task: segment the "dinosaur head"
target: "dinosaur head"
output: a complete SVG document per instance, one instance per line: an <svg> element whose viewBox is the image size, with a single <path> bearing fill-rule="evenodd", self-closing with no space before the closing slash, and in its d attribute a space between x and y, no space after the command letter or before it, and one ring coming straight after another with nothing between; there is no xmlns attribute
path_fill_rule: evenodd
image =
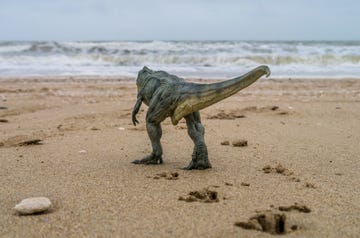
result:
<svg viewBox="0 0 360 238"><path fill-rule="evenodd" d="M153 73L153 70L149 69L147 66L144 66L143 69L138 72L138 74L136 82L138 88L142 88L148 80L150 75Z"/></svg>

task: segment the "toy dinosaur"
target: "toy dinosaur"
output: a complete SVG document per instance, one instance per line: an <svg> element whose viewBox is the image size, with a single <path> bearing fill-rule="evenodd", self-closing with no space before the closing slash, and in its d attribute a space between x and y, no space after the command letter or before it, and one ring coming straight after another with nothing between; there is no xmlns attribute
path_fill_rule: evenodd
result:
<svg viewBox="0 0 360 238"><path fill-rule="evenodd" d="M136 160L132 162L135 164L154 164L163 163L162 156L162 147L160 141L162 134L162 129L160 123L168 117L171 117L172 124L175 125L183 118L185 118L189 135L194 143L194 148L190 164L184 168L188 170L195 169L206 169L211 167L208 157L208 153L204 138L204 128L201 123L199 110L203 109L232 95L251 84L264 75L270 76L270 69L266 66L260 66L239 77L226 81L208 84L201 84L185 82L182 78L170 74L164 71L154 71L146 67L139 71L136 83L138 90L137 100L132 113L132 122L136 126L137 121L136 116L143 101L149 107L146 116L146 124L147 132L152 144L152 153L141 160Z"/></svg>

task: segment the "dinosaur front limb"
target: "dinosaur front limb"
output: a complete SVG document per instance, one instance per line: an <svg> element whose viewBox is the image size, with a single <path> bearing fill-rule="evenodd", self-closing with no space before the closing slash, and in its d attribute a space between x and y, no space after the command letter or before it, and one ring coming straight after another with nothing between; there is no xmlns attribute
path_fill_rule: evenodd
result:
<svg viewBox="0 0 360 238"><path fill-rule="evenodd" d="M204 128L201 123L200 119L200 115L199 112L195 112L185 117L187 125L189 137L193 140L194 144L194 150L192 155L192 159L189 165L183 168L183 169L187 170L196 169L201 169L199 170L210 168L212 167L208 159L208 153L206 145L204 139Z"/></svg>
<svg viewBox="0 0 360 238"><path fill-rule="evenodd" d="M141 106L142 102L142 101L141 97L138 97L137 101L134 107L132 114L132 121L135 127L137 125L135 124L139 124L138 119L137 121L136 116Z"/></svg>
<svg viewBox="0 0 360 238"><path fill-rule="evenodd" d="M131 163L138 164L145 164L147 165L152 164L159 164L163 163L162 156L162 147L160 141L162 135L162 131L160 123L152 122L147 121L146 125L148 134L151 141L152 147L153 150L151 154L147 156L140 160L135 160Z"/></svg>

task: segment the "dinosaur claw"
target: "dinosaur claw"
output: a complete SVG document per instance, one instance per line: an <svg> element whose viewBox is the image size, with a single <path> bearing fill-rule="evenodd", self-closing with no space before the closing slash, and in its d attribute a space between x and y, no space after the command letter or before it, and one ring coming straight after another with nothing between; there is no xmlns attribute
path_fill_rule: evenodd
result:
<svg viewBox="0 0 360 238"><path fill-rule="evenodd" d="M137 126L135 125L140 123L139 122L136 118L133 118L132 121L134 126Z"/></svg>
<svg viewBox="0 0 360 238"><path fill-rule="evenodd" d="M195 162L193 161L192 160L188 166L181 168L184 170L192 170L194 169L199 170L203 170L207 169L212 168L212 167L209 161L207 160L200 160Z"/></svg>
<svg viewBox="0 0 360 238"><path fill-rule="evenodd" d="M142 164L149 165L158 164L162 164L163 162L162 157L157 157L153 155L150 155L140 160L135 160L131 162L134 164Z"/></svg>

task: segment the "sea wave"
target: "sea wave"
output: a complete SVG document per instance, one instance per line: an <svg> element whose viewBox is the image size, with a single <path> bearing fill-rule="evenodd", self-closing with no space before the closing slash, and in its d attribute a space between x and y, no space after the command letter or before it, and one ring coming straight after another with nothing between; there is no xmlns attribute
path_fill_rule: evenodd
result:
<svg viewBox="0 0 360 238"><path fill-rule="evenodd" d="M141 41L93 42L72 41L74 42L0 42L0 76L64 75L70 74L77 75L118 75L135 76L138 70L145 65L158 69L166 70L183 76L202 77L227 77L237 75L261 64L268 64L272 69L272 77L360 77L360 42L303 42L299 41L287 42L226 41Z"/></svg>

